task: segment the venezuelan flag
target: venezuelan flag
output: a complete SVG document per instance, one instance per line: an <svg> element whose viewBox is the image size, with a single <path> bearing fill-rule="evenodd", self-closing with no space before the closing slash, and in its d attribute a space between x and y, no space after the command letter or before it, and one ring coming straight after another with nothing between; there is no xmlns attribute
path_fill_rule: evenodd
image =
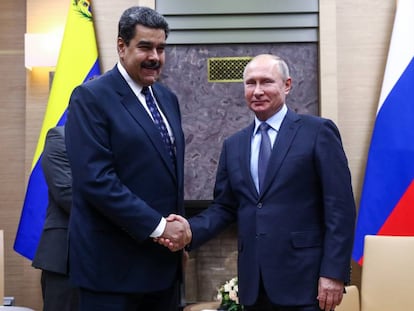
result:
<svg viewBox="0 0 414 311"><path fill-rule="evenodd" d="M393 29L378 109L369 151L358 217L353 253L353 259L362 265L365 235L385 235L414 236L414 38L413 34L414 26L414 0L398 0Z"/></svg>
<svg viewBox="0 0 414 311"><path fill-rule="evenodd" d="M100 74L100 68L98 58L98 53L91 9L91 0L71 0L61 47L44 119L32 164L23 207L14 245L14 251L31 260L33 259L41 234L46 213L48 198L47 187L40 163L46 135L48 130L52 127L64 124L66 119L66 110L72 90L80 84Z"/></svg>

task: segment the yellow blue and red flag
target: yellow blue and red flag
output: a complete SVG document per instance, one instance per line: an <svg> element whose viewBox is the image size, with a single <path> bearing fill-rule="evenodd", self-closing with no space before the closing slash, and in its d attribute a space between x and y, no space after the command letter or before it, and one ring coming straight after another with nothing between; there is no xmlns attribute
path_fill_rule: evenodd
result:
<svg viewBox="0 0 414 311"><path fill-rule="evenodd" d="M398 0L391 40L379 103L369 151L359 210L353 253L353 259L359 263L363 264L364 239L366 235L385 235L414 236L414 38L413 34L414 26L414 0Z"/></svg>
<svg viewBox="0 0 414 311"><path fill-rule="evenodd" d="M56 69L38 142L32 164L22 211L13 250L32 261L42 232L48 201L48 194L46 182L40 164L47 131L57 125L64 125L66 118L66 113L71 93L76 86L100 74L100 69L96 39L92 16L91 0L71 0Z"/></svg>

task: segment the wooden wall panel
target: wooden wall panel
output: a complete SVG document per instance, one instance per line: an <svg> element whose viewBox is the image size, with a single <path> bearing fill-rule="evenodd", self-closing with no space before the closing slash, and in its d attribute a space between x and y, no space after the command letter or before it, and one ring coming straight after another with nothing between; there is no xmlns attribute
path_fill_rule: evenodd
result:
<svg viewBox="0 0 414 311"><path fill-rule="evenodd" d="M24 192L24 158L25 146L24 142L25 132L25 72L23 64L23 37L26 23L25 19L26 13L24 0L1 0L0 6L0 108L0 228L4 230L5 260L5 296L21 297L20 292L22 284L22 266L25 261L12 250L16 229L16 224L20 216L21 203Z"/></svg>

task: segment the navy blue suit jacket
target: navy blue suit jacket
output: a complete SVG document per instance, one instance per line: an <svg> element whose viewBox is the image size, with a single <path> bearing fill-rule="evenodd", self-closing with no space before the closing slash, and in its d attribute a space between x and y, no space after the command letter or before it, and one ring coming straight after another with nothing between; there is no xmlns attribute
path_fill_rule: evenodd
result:
<svg viewBox="0 0 414 311"><path fill-rule="evenodd" d="M355 216L355 208L350 173L337 128L331 121L313 116L299 115L289 110L282 124L274 145L262 193L257 193L250 171L250 150L254 124L233 135L224 142L217 173L213 203L208 209L190 220L193 237L191 248L199 246L232 222L238 221L238 259L239 293L241 304L252 305L256 300L259 288L260 273L269 298L274 304L285 305L306 305L316 303L319 276L333 278L347 282L349 278Z"/></svg>
<svg viewBox="0 0 414 311"><path fill-rule="evenodd" d="M168 288L176 278L180 263L180 254L171 252L165 247L153 242L149 236L160 222L162 216L167 216L171 213L183 214L183 188L184 138L178 101L175 95L165 87L156 82L152 87L154 94L170 125L175 139L177 163L174 167L157 128L116 67L100 77L81 85L74 90L71 96L66 127L66 144L73 175L73 204L69 230L70 278L76 285L98 291L121 292L150 292Z"/></svg>

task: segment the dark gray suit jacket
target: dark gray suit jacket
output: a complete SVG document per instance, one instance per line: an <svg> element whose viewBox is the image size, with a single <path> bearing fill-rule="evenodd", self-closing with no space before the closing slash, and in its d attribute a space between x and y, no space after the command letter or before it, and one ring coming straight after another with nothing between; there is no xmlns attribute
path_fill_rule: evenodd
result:
<svg viewBox="0 0 414 311"><path fill-rule="evenodd" d="M68 250L67 232L69 217L72 201L72 188L71 184L72 180L70 166L67 158L66 149L64 138L64 127L60 126L52 128L48 131L41 161L43 171L48 187L48 205L45 223L40 241L34 258L32 264L34 267L58 273L67 274Z"/></svg>

